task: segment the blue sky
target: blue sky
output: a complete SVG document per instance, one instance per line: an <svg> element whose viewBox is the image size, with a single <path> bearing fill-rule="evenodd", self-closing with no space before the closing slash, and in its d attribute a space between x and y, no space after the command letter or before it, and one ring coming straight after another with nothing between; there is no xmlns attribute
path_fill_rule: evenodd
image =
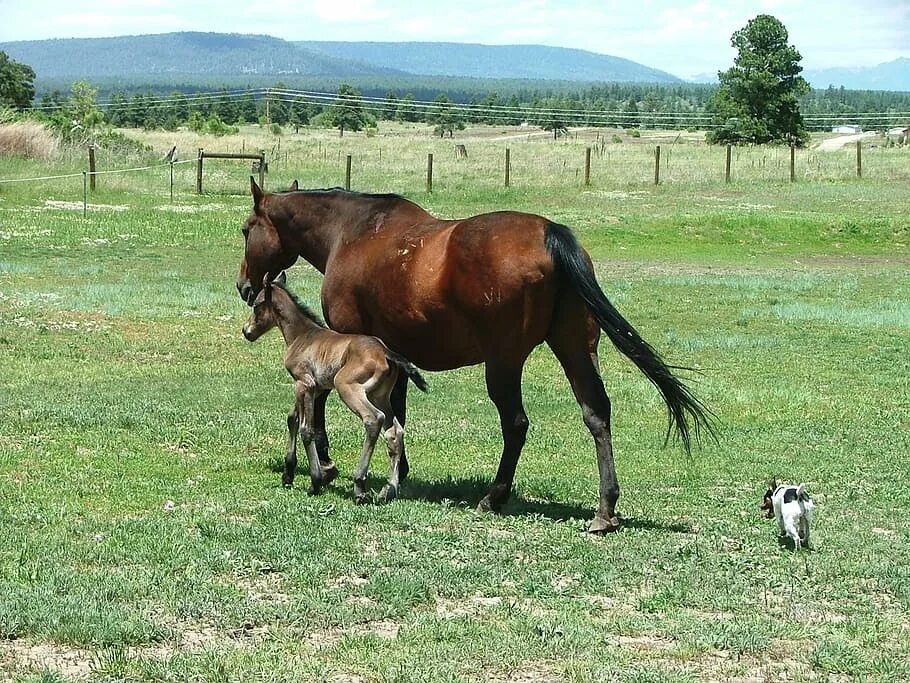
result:
<svg viewBox="0 0 910 683"><path fill-rule="evenodd" d="M388 41L427 40L500 44L541 44L582 49L619 56L684 77L729 68L735 53L730 44L730 34L760 12L774 15L787 26L791 41L803 55L803 67L811 69L838 66L868 66L910 55L910 0L576 0L340 0L284 0L268 2L221 0L217 2L185 0L0 0L0 42L49 38L96 37L191 30L266 34L291 40L365 40Z"/></svg>

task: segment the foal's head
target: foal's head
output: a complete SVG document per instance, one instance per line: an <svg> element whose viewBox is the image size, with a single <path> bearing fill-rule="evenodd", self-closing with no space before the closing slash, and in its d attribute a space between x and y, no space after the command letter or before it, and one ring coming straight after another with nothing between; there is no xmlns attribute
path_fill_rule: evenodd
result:
<svg viewBox="0 0 910 683"><path fill-rule="evenodd" d="M278 317L272 301L273 282L284 285L286 281L286 274L282 272L273 281L267 273L263 279L263 285L252 304L252 310L249 318L243 327L243 335L249 341L254 341L278 324Z"/></svg>

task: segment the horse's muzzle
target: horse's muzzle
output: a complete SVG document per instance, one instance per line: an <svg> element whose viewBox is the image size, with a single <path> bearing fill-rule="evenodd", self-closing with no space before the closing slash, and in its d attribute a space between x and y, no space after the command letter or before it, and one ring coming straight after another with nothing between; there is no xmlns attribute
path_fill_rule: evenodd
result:
<svg viewBox="0 0 910 683"><path fill-rule="evenodd" d="M258 338L246 324L242 329L243 336L249 341L252 342Z"/></svg>
<svg viewBox="0 0 910 683"><path fill-rule="evenodd" d="M252 286L249 281L242 282L238 281L236 286L240 296L247 304L251 306L254 298L254 292Z"/></svg>

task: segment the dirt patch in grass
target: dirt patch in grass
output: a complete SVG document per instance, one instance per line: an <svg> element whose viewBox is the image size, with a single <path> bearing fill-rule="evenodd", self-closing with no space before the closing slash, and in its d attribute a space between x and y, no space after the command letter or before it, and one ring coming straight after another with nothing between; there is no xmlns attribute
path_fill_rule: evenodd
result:
<svg viewBox="0 0 910 683"><path fill-rule="evenodd" d="M364 622L347 627L335 627L311 632L303 638L313 648L320 648L333 647L346 636L362 636L371 635L390 640L397 638L401 626L396 622L387 619Z"/></svg>
<svg viewBox="0 0 910 683"><path fill-rule="evenodd" d="M547 661L528 662L506 672L488 673L484 678L491 683L563 683L566 679L558 669L555 663Z"/></svg>
<svg viewBox="0 0 910 683"><path fill-rule="evenodd" d="M32 644L14 639L13 641L0 641L0 661L2 672L1 681L14 681L18 674L33 671L51 670L68 679L80 679L87 678L92 668L93 654L87 650L44 643Z"/></svg>

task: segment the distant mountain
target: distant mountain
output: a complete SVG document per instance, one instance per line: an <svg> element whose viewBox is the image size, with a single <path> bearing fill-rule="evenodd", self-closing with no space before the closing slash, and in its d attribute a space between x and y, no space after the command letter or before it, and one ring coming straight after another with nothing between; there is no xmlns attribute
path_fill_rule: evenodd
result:
<svg viewBox="0 0 910 683"><path fill-rule="evenodd" d="M854 90L902 91L910 93L910 59L900 58L893 61L872 67L809 69L803 71L802 75L815 89L825 89L831 86ZM718 83L717 72L700 74L687 79L689 82L713 84Z"/></svg>
<svg viewBox="0 0 910 683"><path fill-rule="evenodd" d="M81 78L161 74L211 74L226 75L259 74L328 75L342 77L357 75L387 75L399 73L392 69L360 63L315 52L293 43L269 36L189 32L164 34L82 39L61 39L0 43L0 50L4 51L13 59L31 66L39 79L64 77Z"/></svg>
<svg viewBox="0 0 910 683"><path fill-rule="evenodd" d="M0 48L14 60L31 65L39 80L114 77L124 78L167 74L222 75L328 76L332 77L416 75L478 78L610 82L643 82L674 83L683 81L672 75L625 59L580 50L533 45L499 46L453 43L311 42L292 42L264 35L182 32L165 34L83 39L62 39L0 43Z"/></svg>
<svg viewBox="0 0 910 683"><path fill-rule="evenodd" d="M430 42L347 42L301 41L295 44L331 57L353 59L363 63L383 66L411 74L487 78L563 80L582 81L680 83L682 79L665 72L622 58L575 49L530 45L486 45L470 43Z"/></svg>
<svg viewBox="0 0 910 683"><path fill-rule="evenodd" d="M898 59L872 67L842 68L832 68L817 70L805 70L803 75L814 88L822 89L832 86L858 90L881 90L910 92L910 58L899 58Z"/></svg>

